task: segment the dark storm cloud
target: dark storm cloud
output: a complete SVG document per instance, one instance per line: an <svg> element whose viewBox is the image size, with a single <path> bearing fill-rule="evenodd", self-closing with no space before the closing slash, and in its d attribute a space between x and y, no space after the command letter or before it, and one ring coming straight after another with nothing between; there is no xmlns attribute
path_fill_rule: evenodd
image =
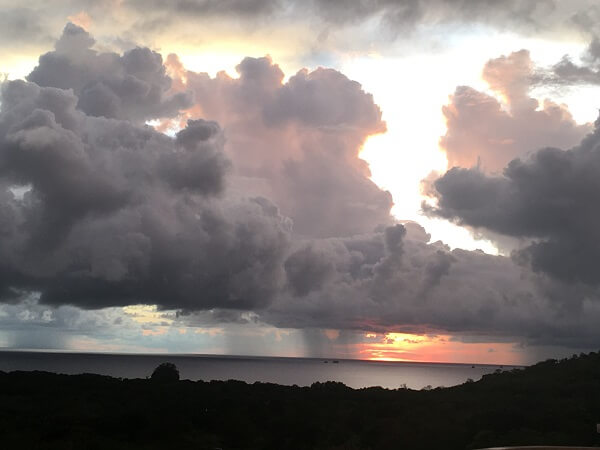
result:
<svg viewBox="0 0 600 450"><path fill-rule="evenodd" d="M277 297L273 304L260 313L261 320L283 327L370 330L384 333L392 331L418 333L463 333L489 336L509 336L527 342L539 344L561 342L566 345L590 347L597 346L600 335L595 323L600 317L600 308L597 291L591 288L575 287L542 277L502 256L489 255L479 251L451 250L440 242L428 243L407 234L400 224L375 233L349 238L333 238L297 244L298 248L286 260L285 265L290 291Z"/></svg>
<svg viewBox="0 0 600 450"><path fill-rule="evenodd" d="M449 166L471 167L478 166L482 170L490 172L499 172L510 160L546 146L568 148L578 143L592 128L588 125L578 125L566 107L546 99L542 105L528 94L534 83L536 69L533 65L528 51L522 50L487 61L481 76L494 92L505 99L507 109L494 97L466 86L458 87L443 111L447 125L447 132L440 140L440 144L446 152Z"/></svg>
<svg viewBox="0 0 600 450"><path fill-rule="evenodd" d="M314 290L319 290L323 285L334 273L335 263L331 255L326 252L319 249L315 243L311 243L292 254L285 262L284 266L289 285L294 294L299 296L303 296Z"/></svg>
<svg viewBox="0 0 600 450"><path fill-rule="evenodd" d="M429 243L430 236L417 223L395 224L389 214L392 199L369 179L368 165L357 156L367 136L386 130L378 107L360 85L334 70L300 71L284 83L282 70L268 58L246 58L238 67L239 79L221 73L214 77L184 70L174 55L168 58L171 92L194 91L194 107L162 125L183 125L173 138L142 124L137 100L118 106L122 119L97 116L82 102L88 85L108 84L100 69L106 57L124 81L130 77L165 88L166 70L147 48L123 56L90 51L91 37L80 28L68 26L49 60L65 52L75 61L91 63L75 69L41 62L32 77L64 83L57 87L44 87L32 82L10 81L3 84L0 117L0 294L13 315L31 316L37 327L64 304L90 309L143 303L180 311L176 321L192 324L199 317L226 323L267 323L282 327L425 332L452 332L521 337L538 342L561 339L588 344L599 341L597 294L592 287L568 285L542 276L508 258L449 248L440 242ZM511 199L504 180L488 186L482 174L474 194L466 188L458 200L483 205L487 197ZM524 98L517 81L509 86L512 98ZM543 179L541 170L525 177L524 183ZM501 61L493 71L500 80L507 71ZM36 305L27 303L34 291L41 295Z"/></svg>
<svg viewBox="0 0 600 450"><path fill-rule="evenodd" d="M142 122L149 119L174 116L183 108L191 106L191 96L187 92L170 93L171 80L166 74L161 55L146 48L137 47L122 54L97 52L91 48L95 41L84 29L69 22L55 46L55 51L49 52L40 57L38 66L26 78L40 86L73 90L78 99L78 107L88 115L131 120Z"/></svg>
<svg viewBox="0 0 600 450"><path fill-rule="evenodd" d="M597 129L576 147L567 151L551 148L539 150L527 158L513 160L505 169L502 176L490 177L474 169L452 169L435 182L439 201L437 207L428 209L430 213L467 225L489 229L506 235L531 239L533 243L516 255L519 259L530 262L533 268L565 281L597 284L600 280L600 272L596 263L600 256L599 235L600 218L594 206L600 192L600 133Z"/></svg>
<svg viewBox="0 0 600 450"><path fill-rule="evenodd" d="M379 109L357 83L332 70L301 71L282 85L283 72L267 58L247 58L239 65L240 79L232 79L221 73L215 80L204 74L184 73L186 81L199 98L193 110L200 109L203 117L214 118L225 124L230 154L240 173L231 179L228 193L224 193L225 177L230 165L222 150L226 140L218 124L202 119L190 120L174 139L132 122L96 116L101 103L95 88L112 89L116 80L134 84L141 80L166 89L171 83L158 55L140 47L122 56L92 51L93 38L82 28L69 24L56 44L56 50L40 57L40 64L29 77L32 82L12 81L4 84L0 120L0 176L2 180L3 239L0 277L5 301L17 301L25 292L38 291L45 304L74 304L87 308L144 303L193 311L216 307L222 308L261 309L286 282L286 257L292 224L271 201L259 196L262 184L303 222L334 235L338 223L342 234L366 231L390 221L391 196L370 182L367 164L358 158L360 147L368 135L385 130ZM140 119L137 100L125 99L113 115L136 122ZM14 193L15 185L26 191L22 199ZM176 79L178 92L186 89L181 80Z"/></svg>
<svg viewBox="0 0 600 450"><path fill-rule="evenodd" d="M128 122L88 116L76 109L77 99L72 92L19 81L10 81L2 86L2 112L0 116L0 177L2 181L2 222L0 243L2 292L40 291L43 303L98 307L145 302L167 307L198 309L217 306L250 308L266 304L280 283L282 257L287 244L288 220L280 216L276 207L265 199L221 200L213 198L222 192L229 163L222 151L223 137L217 124L200 120L192 121L173 139L146 127L135 126ZM21 199L15 197L10 188L15 185L32 187Z"/></svg>
<svg viewBox="0 0 600 450"><path fill-rule="evenodd" d="M310 0L303 2L288 0L231 0L225 1L203 0L177 0L172 2L151 1L152 9L160 11L165 14L183 16L191 15L200 18L210 18L216 16L260 19L294 17L304 16L315 17L325 22L335 24L354 24L366 21L374 17L381 17L382 21L392 26L413 27L419 23L455 23L475 22L488 23L504 26L516 24L535 28L543 18L553 12L555 5L553 0L536 0L525 2L514 0L440 0L429 1L417 0L363 0L359 1L327 0ZM126 0L125 5L135 10L146 8L149 2L138 0Z"/></svg>
<svg viewBox="0 0 600 450"><path fill-rule="evenodd" d="M268 58L246 58L236 67L240 78L234 79L221 72L214 79L204 73L185 71L175 56L171 55L167 62L179 87L193 91L196 103L189 115L212 118L223 125L227 137L226 150L233 160L239 183L246 183L240 189L252 191L272 199L294 222L294 231L300 234L317 237L343 236L372 231L378 225L391 223L390 210L392 203L390 194L379 189L371 180L368 166L358 155L366 137L386 130L380 111L370 94L364 92L359 83L350 80L338 71L320 68L314 71L302 70L283 83L284 73Z"/></svg>

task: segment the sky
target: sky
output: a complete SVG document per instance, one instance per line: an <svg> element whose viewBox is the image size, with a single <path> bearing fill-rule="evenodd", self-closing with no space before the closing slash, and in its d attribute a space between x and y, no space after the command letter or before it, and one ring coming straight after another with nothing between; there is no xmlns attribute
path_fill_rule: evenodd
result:
<svg viewBox="0 0 600 450"><path fill-rule="evenodd" d="M597 207L600 181L600 7L591 0L432 0L295 1L289 0L70 0L17 2L0 0L0 347L9 349L320 357L502 364L525 364L597 349L600 345L600 214Z"/></svg>

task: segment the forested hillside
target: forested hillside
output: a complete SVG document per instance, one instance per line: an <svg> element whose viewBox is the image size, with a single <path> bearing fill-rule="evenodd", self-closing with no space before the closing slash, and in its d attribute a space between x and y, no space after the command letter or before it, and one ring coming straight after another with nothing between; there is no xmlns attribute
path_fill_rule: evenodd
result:
<svg viewBox="0 0 600 450"><path fill-rule="evenodd" d="M377 387L355 390L334 382L316 383L309 387L285 386L262 383L248 384L236 381L178 381L143 379L128 380L95 375L62 375L40 372L0 372L0 432L2 448L105 449L409 449L470 449L491 446L536 444L600 446L600 435L596 433L596 423L600 423L600 353L593 353L559 361L549 360L524 369L484 376L482 380L454 387L417 391L406 389L388 390Z"/></svg>

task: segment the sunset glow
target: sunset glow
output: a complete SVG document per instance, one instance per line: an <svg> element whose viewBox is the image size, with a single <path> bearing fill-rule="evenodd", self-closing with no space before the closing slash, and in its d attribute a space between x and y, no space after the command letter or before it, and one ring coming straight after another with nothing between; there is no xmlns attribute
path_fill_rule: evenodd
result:
<svg viewBox="0 0 600 450"><path fill-rule="evenodd" d="M0 0L0 405L0 441L7 448L71 448L82 442L93 448L406 449L590 448L600 445L600 215L600 2L593 0Z"/></svg>
<svg viewBox="0 0 600 450"><path fill-rule="evenodd" d="M423 360L427 360L427 348L434 345L444 339L443 337L428 338L427 336L398 333L386 333L378 342L363 344L363 349L361 349L361 355L365 355L367 359L377 361L415 361L415 355L419 355ZM379 337L375 334L368 333L364 335L368 339L373 339Z"/></svg>
<svg viewBox="0 0 600 450"><path fill-rule="evenodd" d="M142 2L134 0L31 2L24 6L1 0L0 39L4 60L0 72L0 260L0 344L12 348L113 348L179 352L359 358L368 360L513 363L594 347L600 338L596 261L597 220L589 207L596 200L595 124L600 96L600 48L593 23L598 13L583 0L543 8L510 1L474 7L467 16L451 2L204 1Z"/></svg>
<svg viewBox="0 0 600 450"><path fill-rule="evenodd" d="M375 361L420 362L431 362L442 363L450 361L467 364L477 362L481 364L510 365L520 365L525 363L526 359L516 351L513 344L488 342L474 343L463 342L456 340L450 335L419 335L400 333L388 333L381 335L368 333L364 336L366 341L358 346L358 351L361 359L366 359Z"/></svg>

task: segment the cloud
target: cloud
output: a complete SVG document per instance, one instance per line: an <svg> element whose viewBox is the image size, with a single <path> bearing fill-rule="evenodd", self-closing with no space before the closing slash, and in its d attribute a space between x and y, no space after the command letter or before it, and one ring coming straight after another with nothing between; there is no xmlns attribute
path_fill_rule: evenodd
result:
<svg viewBox="0 0 600 450"><path fill-rule="evenodd" d="M568 148L580 141L591 129L590 125L577 125L565 105L559 105L546 99L539 110L539 102L528 95L533 83L535 70L527 50L521 50L489 61L485 65L482 76L494 92L505 100L506 108L494 97L465 86L458 87L443 111L447 124L447 131L440 141L441 147L446 151L449 167L479 167L482 171L499 172L509 161L545 146Z"/></svg>
<svg viewBox="0 0 600 450"><path fill-rule="evenodd" d="M304 2L296 2L288 0L254 0L250 1L238 0L219 1L207 0L177 0L169 3L154 1L150 2L153 11L159 11L163 14L174 15L180 17L190 16L198 18L232 17L257 20L282 19L296 17L312 17L326 23L341 25L362 23L375 17L380 19L383 23L396 27L413 28L416 23L454 23L477 22L504 25L509 24L534 27L554 11L554 0L536 0L524 3L516 0L485 1L469 0L437 0L433 1L387 0L348 1L328 0L311 0ZM125 6L137 11L148 7L148 3L137 0L126 0Z"/></svg>
<svg viewBox="0 0 600 450"><path fill-rule="evenodd" d="M540 19L552 12L554 8L554 0L543 0L524 3L513 0L490 1L462 0L409 1L381 0L374 0L363 2L353 2L317 0L310 3L318 14L333 22L357 22L373 16L382 16L384 21L394 26L400 26L410 28L417 24L462 23L470 23L475 22L498 25L525 25L529 27L534 27Z"/></svg>
<svg viewBox="0 0 600 450"><path fill-rule="evenodd" d="M583 7L572 13L568 20L570 24L574 25L578 32L591 37L597 36L599 31L598 25L600 17L600 8L597 4L593 3L588 4L584 3Z"/></svg>
<svg viewBox="0 0 600 450"><path fill-rule="evenodd" d="M531 243L515 255L519 260L529 262L534 269L570 283L580 282L596 286L600 280L600 273L595 262L600 255L596 243L599 237L597 232L600 220L593 206L599 193L600 156L599 145L600 133L597 129L577 146L567 151L551 148L539 150L528 157L511 161L500 176L488 176L475 169L454 168L435 182L439 202L437 206L429 209L430 214L441 216L459 223L487 229L510 236L529 239Z"/></svg>
<svg viewBox="0 0 600 450"><path fill-rule="evenodd" d="M50 39L51 34L49 29L39 15L34 10L24 7L16 7L3 7L3 12L0 18L0 38L3 43L9 42L13 45L24 45L39 44L46 40Z"/></svg>
<svg viewBox="0 0 600 450"><path fill-rule="evenodd" d="M102 53L92 49L95 42L89 33L79 26L68 23L55 45L55 50L40 56L38 65L26 78L42 87L53 87L73 90L78 99L78 107L88 115L130 120L142 122L149 119L174 116L182 109L191 106L191 97L187 92L170 93L171 81L165 71L161 55L147 48L137 47L126 52L122 55L115 53Z"/></svg>
<svg viewBox="0 0 600 450"><path fill-rule="evenodd" d="M238 188L271 198L281 209L283 213L293 219L295 232L306 236L325 237L349 235L371 231L379 225L391 223L390 210L392 203L390 194L381 190L371 181L369 167L358 155L367 136L385 131L385 124L381 119L381 113L370 94L365 93L358 82L350 80L338 71L320 68L311 72L303 68L283 84L284 73L268 57L244 59L237 67L239 78L232 78L223 72L212 78L204 73L196 73L184 70L174 54L168 57L168 64L179 88L191 90L194 94L196 105L187 113L193 117L208 117L223 125L227 139L226 150L234 164Z"/></svg>
<svg viewBox="0 0 600 450"><path fill-rule="evenodd" d="M132 330L136 325L127 314L118 308L106 308L101 310L87 311L71 306L52 307L38 303L36 296L29 296L17 304L0 304L0 327L2 331L0 338L5 337L5 346L9 348L31 349L35 348L46 349L50 348L61 349L69 348L73 337L84 335L108 338L107 330L111 330L117 325L122 335L133 335Z"/></svg>
<svg viewBox="0 0 600 450"><path fill-rule="evenodd" d="M573 346L596 346L600 335L593 322L599 318L600 308L597 292L592 289L570 286L537 274L505 257L486 254L480 251L451 250L440 242L430 243L408 237L400 224L375 233L347 238L332 238L300 244L284 263L290 288L288 295L279 295L271 305L260 312L261 320L286 328L311 328L357 330L367 330L384 333L392 331L410 333L461 333L484 336L489 340L510 338L536 344L561 342Z"/></svg>
<svg viewBox="0 0 600 450"><path fill-rule="evenodd" d="M201 120L192 121L173 138L129 122L90 116L77 109L78 101L72 92L21 81L9 81L2 86L2 112L0 116L0 164L2 225L0 281L1 291L14 297L19 291L40 291L42 303L77 305L88 309L144 302L167 307L198 309L214 307L251 308L266 304L279 285L282 274L281 263L287 244L290 223L269 200L261 198L221 198L230 164L223 152L223 135L218 124ZM14 185L31 187L20 200L10 191Z"/></svg>
<svg viewBox="0 0 600 450"><path fill-rule="evenodd" d="M548 69L539 68L535 75L535 80L538 84L545 85L567 86L590 85L596 85L600 84L600 41L598 37L594 35L589 45L580 58L580 63L574 62L572 56L566 55L557 63Z"/></svg>
<svg viewBox="0 0 600 450"><path fill-rule="evenodd" d="M391 197L369 180L369 168L358 156L366 137L386 130L378 107L360 85L333 69L301 70L287 80L270 58L245 58L238 67L239 78L186 71L172 55L167 62L172 79L156 55L144 47L123 55L91 51L93 40L85 30L70 24L52 52L44 55L28 81L6 81L2 86L0 126L0 293L3 303L30 311L64 305L90 309L151 303L161 310L177 310L176 323L271 324L280 327L313 328L413 332L456 332L479 335L518 336L531 342L562 341L583 346L597 343L599 310L595 288L553 280L505 257L449 248L440 242L429 243L430 236L417 223L398 224L390 217ZM536 189L546 196L548 212L561 197L547 187L546 172L554 168L549 179L558 184L567 178L560 168L563 155L592 154L596 134L583 142L590 150L545 150L539 161L511 163L504 177L490 177L474 170L456 169L434 184L441 196L437 214L446 216L515 236L524 225L534 240L547 237L535 227L557 227L568 219L549 215L547 224L536 218L532 205L522 218L519 205L509 208L518 184L537 202ZM163 99L189 90L194 95L194 107L161 124L182 127L171 137L141 123L146 115L140 101L125 98L112 117L96 113L99 102L84 103L89 86L104 86L110 91L130 77L162 88L157 114L171 115L161 109ZM489 65L488 79L516 105L522 99L527 112L531 107L522 84L521 54ZM584 185L592 177L595 161L572 156L573 176ZM501 200L500 205L462 219L463 209L477 209ZM587 192L567 183L564 195ZM119 70L105 77L103 59ZM469 175L466 189L452 175ZM59 86L39 86L36 79L56 81ZM40 296L36 306L26 305L33 292ZM501 217L513 211L521 217ZM588 207L582 217L591 218Z"/></svg>
<svg viewBox="0 0 600 450"><path fill-rule="evenodd" d="M147 2L136 0L126 0L125 5L136 9L149 8L154 11L159 10L183 16L208 17L212 17L222 15L229 16L229 15L245 17L251 17L268 15L284 7L284 1L280 0L227 0L223 1L215 0L177 0L167 4L158 0L151 0Z"/></svg>

